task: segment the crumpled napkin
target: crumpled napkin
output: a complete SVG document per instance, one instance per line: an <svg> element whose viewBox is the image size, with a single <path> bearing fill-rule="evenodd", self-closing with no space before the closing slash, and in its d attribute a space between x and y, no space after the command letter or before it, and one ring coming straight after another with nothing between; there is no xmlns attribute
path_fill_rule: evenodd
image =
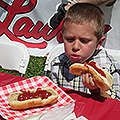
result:
<svg viewBox="0 0 120 120"><path fill-rule="evenodd" d="M75 113L74 115L72 112L74 110L75 102L73 102L68 105L62 108L51 110L53 111L47 112L45 113L40 116L37 120L65 120L76 119ZM67 117L71 114L72 114L71 118L67 119Z"/></svg>

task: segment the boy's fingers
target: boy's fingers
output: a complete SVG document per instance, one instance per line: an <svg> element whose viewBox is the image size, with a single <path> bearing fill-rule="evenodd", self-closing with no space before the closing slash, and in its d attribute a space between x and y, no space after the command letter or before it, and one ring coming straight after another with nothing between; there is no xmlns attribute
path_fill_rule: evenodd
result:
<svg viewBox="0 0 120 120"><path fill-rule="evenodd" d="M89 75L88 73L84 74L82 76L82 81L85 87L89 88L90 89L94 89L98 88L93 80L94 79L90 76Z"/></svg>
<svg viewBox="0 0 120 120"><path fill-rule="evenodd" d="M89 78L91 86L95 87L93 86L95 86L95 82L93 80L91 76L90 79Z"/></svg>
<svg viewBox="0 0 120 120"><path fill-rule="evenodd" d="M88 73L84 74L82 74L82 81L85 87L89 88L89 82Z"/></svg>

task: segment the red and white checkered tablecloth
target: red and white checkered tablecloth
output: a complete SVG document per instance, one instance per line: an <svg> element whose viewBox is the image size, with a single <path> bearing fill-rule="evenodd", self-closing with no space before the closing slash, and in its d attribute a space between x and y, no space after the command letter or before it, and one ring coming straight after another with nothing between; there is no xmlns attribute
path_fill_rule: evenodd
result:
<svg viewBox="0 0 120 120"><path fill-rule="evenodd" d="M17 120L29 117L35 115L41 114L56 108L60 108L65 106L73 102L74 100L61 89L52 82L48 77L42 76L38 76L31 78L18 82L11 84L6 86L0 87L0 115L4 118L8 120ZM32 89L37 88L40 87L50 87L54 89L58 92L59 96L57 103L54 104L50 106L41 107L37 108L33 108L25 110L17 111L10 109L10 107L8 103L8 97L11 92L15 92L20 90L23 89Z"/></svg>

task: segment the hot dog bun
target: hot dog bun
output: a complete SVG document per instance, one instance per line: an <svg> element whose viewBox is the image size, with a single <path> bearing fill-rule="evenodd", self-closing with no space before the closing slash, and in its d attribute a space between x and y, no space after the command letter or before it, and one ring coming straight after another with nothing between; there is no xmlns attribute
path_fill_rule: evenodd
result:
<svg viewBox="0 0 120 120"><path fill-rule="evenodd" d="M22 91L14 92L10 93L9 97L8 98L9 104L11 108L11 109L18 110L30 108L35 107L44 106L50 104L52 104L56 102L59 96L57 92L57 90L56 92L53 88L45 87L46 88L41 88L41 90L47 90L47 92L51 93L51 96L50 96L46 99L47 98L43 99L40 97L38 98L34 98L22 101L19 101L18 98L19 94L20 95L24 93ZM24 90L27 92L29 91L30 93L34 93L38 90L36 89L32 89L28 90Z"/></svg>
<svg viewBox="0 0 120 120"><path fill-rule="evenodd" d="M70 66L70 73L75 74L81 76L83 71L85 71L90 74L93 78L97 86L101 89L105 91L109 90L111 86L112 86L114 81L113 82L113 78L111 74L104 69L102 69L99 65L94 62L94 67L95 65L96 69L93 67L88 64L90 63L87 64L86 62L85 64L75 63L74 64ZM99 73L102 72L103 72L105 76L103 76ZM93 62L92 60L91 62ZM97 70L98 68L98 72Z"/></svg>

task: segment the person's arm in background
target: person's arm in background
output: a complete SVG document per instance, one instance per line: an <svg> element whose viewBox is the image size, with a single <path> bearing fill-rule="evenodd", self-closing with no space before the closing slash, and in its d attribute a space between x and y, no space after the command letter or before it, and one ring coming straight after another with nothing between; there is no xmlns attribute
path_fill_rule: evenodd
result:
<svg viewBox="0 0 120 120"><path fill-rule="evenodd" d="M76 3L85 3L85 2L89 3L94 4L100 7L103 6L110 6L114 4L116 0L76 0L78 1L74 0L67 0L69 4L70 3L72 3L66 6L65 7L66 10L68 10L70 6L71 6Z"/></svg>
<svg viewBox="0 0 120 120"><path fill-rule="evenodd" d="M59 26L65 15L65 14L69 8L71 6L76 3L81 3L85 2L94 4L100 7L103 6L110 6L114 4L116 0L67 0L68 4L60 4L58 7L58 9L56 13L49 18L48 23L49 27L53 29L55 29Z"/></svg>

